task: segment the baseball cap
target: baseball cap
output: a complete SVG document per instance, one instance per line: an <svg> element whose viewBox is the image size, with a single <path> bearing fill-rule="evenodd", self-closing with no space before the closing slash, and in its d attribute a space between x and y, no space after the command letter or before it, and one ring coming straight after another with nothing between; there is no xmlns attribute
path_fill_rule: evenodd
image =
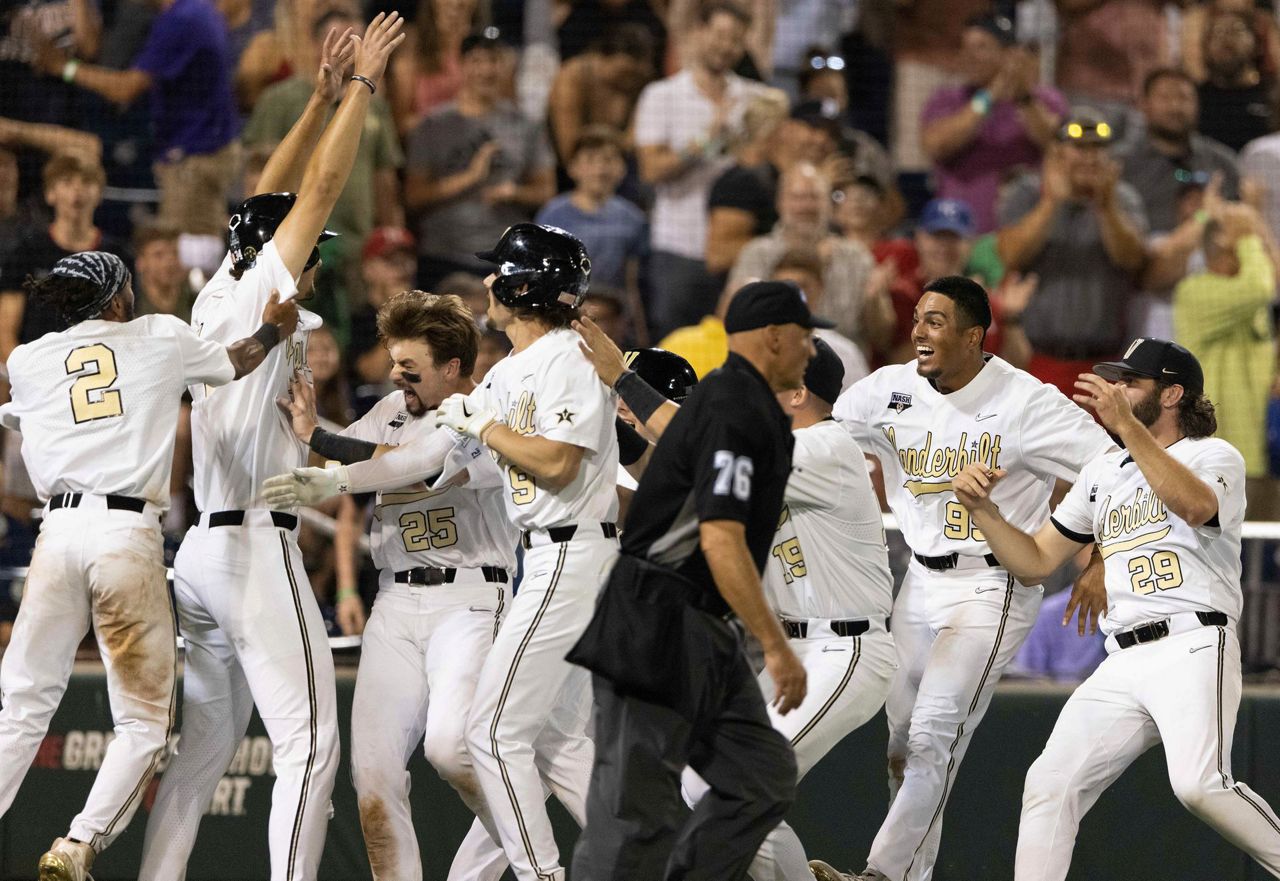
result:
<svg viewBox="0 0 1280 881"><path fill-rule="evenodd" d="M409 231L400 227L380 227L373 230L366 239L362 251L362 259L366 260L385 257L396 252L415 252L415 239Z"/></svg>
<svg viewBox="0 0 1280 881"><path fill-rule="evenodd" d="M1204 376L1199 360L1188 350L1179 344L1166 340L1139 338L1132 342L1120 361L1097 363L1093 369L1096 374L1109 381L1117 381L1126 374L1152 378L1165 383L1182 385L1187 393L1198 395L1204 392Z"/></svg>
<svg viewBox="0 0 1280 881"><path fill-rule="evenodd" d="M1007 47L1016 44L1016 32L1013 20L1008 16L997 14L984 14L970 18L966 23L966 27L980 29L995 37L1002 45Z"/></svg>
<svg viewBox="0 0 1280 881"><path fill-rule="evenodd" d="M972 237L976 231L971 207L967 202L957 199L944 198L934 199L927 203L920 217L919 227L928 233L951 232L963 238Z"/></svg>
<svg viewBox="0 0 1280 881"><path fill-rule="evenodd" d="M504 39L499 28L490 25L481 30L475 31L464 37L460 45L459 56L464 56L473 50L479 48L492 50L509 47L508 41Z"/></svg>
<svg viewBox="0 0 1280 881"><path fill-rule="evenodd" d="M834 405L841 391L845 372L844 365L831 347L824 340L814 337L815 354L808 363L804 377L804 386L812 393L826 402Z"/></svg>
<svg viewBox="0 0 1280 881"><path fill-rule="evenodd" d="M1105 145L1111 143L1115 132L1102 114L1092 108L1082 107L1075 109L1067 120L1059 129L1058 138L1062 142Z"/></svg>
<svg viewBox="0 0 1280 881"><path fill-rule="evenodd" d="M803 292L795 283L787 281L757 281L746 284L735 293L729 304L724 323L726 332L730 334L748 331L772 325L795 324L805 328L835 328L834 322L812 315Z"/></svg>

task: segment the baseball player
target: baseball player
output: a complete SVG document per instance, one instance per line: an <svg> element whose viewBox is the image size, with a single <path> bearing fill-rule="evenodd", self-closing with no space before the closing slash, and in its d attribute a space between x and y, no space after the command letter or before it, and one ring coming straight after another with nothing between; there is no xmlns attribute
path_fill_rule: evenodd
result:
<svg viewBox="0 0 1280 881"><path fill-rule="evenodd" d="M307 452L276 407L276 397L286 393L294 371L305 368L307 337L321 319L303 310L298 329L248 382L217 391L192 385L195 495L201 518L186 534L175 562L175 591L180 629L186 641L182 741L161 782L144 843L141 881L182 880L200 820L245 731L255 702L272 741L275 778L268 832L272 881L297 881L316 877L330 811L329 801L339 757L334 673L324 625L296 543L297 517L292 512L264 507L257 490L264 477L303 463ZM311 294L325 222L352 168L372 94L401 35L403 20L393 13L375 17L355 47L354 71L334 115L307 159L298 194L272 193L246 199L229 223L231 251L193 306L193 322L204 339L234 339L274 288L286 299ZM290 186L329 108L310 106L263 170L260 188Z"/></svg>
<svg viewBox="0 0 1280 881"><path fill-rule="evenodd" d="M1055 478L1070 480L1114 443L1088 415L1057 391L981 349L991 315L985 289L965 277L945 277L931 282L916 307L912 334L917 354L915 362L884 367L847 389L833 411L865 451L879 458L890 504L913 556L891 614L899 665L887 702L891 804L860 878L896 881L929 881L936 860L945 803L970 740L987 709L998 679L1032 627L1042 598L1042 588L1018 583L990 552L983 535L952 491L952 479L971 461L1009 470L1011 477L997 490L995 500L1012 523L1034 530L1044 523ZM845 877L817 860L811 865L820 880Z"/></svg>
<svg viewBox="0 0 1280 881"><path fill-rule="evenodd" d="M660 348L649 348L619 352L610 340L612 351L621 356L620 369L630 369L647 385L678 407L697 383L697 375L690 364L681 356ZM629 454L624 448L631 439L634 444L643 439L646 445L656 443L656 436L640 423L620 396L617 402L619 420L634 431L638 438L627 432L620 432L620 465L617 479L619 499L619 525L624 524L627 511L638 484L636 479L627 469L642 470L643 466L636 452L642 457L645 450L641 448ZM594 332L604 336L593 323ZM588 334L583 339L592 339ZM591 334L584 330L579 333ZM623 462L632 463L628 467Z"/></svg>
<svg viewBox="0 0 1280 881"><path fill-rule="evenodd" d="M23 458L41 498L48 500L15 626L0 672L0 817L8 810L39 747L68 682L78 645L92 625L104 665L115 728L84 809L38 863L41 881L84 881L95 857L126 828L163 753L173 720L176 661L175 636L162 550L161 519L167 505L179 406L187 383L222 386L251 372L282 337L289 337L297 323L297 308L270 295L260 310L263 323L254 334L228 346L200 339L179 319L157 314L134 319L134 296L129 273L119 258L106 252L81 252L61 259L45 279L26 281L28 296L60 315L67 328L16 348L7 363L13 398L0 411L5 426L24 433Z"/></svg>
<svg viewBox="0 0 1280 881"><path fill-rule="evenodd" d="M615 483L618 461L614 398L598 382L588 381L590 367L570 326L588 286L590 262L580 241L560 229L525 223L509 227L493 250L477 256L499 266L485 281L490 291L489 320L513 342L512 354L495 365L471 395L452 394L440 403L435 421L488 447L502 471L504 505L509 520L522 531L525 576L481 672L467 728L468 746L503 847L519 881L565 878L544 803L544 783L581 825L593 756L584 734L591 694L586 672L563 659L584 629L617 552ZM398 486L439 473L454 443L445 432L369 461L330 469L299 469L268 482L273 497L310 503L337 492L356 492Z"/></svg>
<svg viewBox="0 0 1280 881"><path fill-rule="evenodd" d="M468 485L432 490L421 484L377 494L371 552L379 571L379 591L365 629L352 711L350 760L373 878L421 880L422 868L410 811L406 761L419 742L424 740L426 758L475 813L488 817L465 743L465 725L480 672L508 603L518 537L503 508L503 488L495 483L475 488L486 476L473 468ZM448 394L469 394L480 333L471 312L459 298L406 291L382 306L377 317L378 332L393 360L391 379L398 388L375 405L366 416L336 435L317 427L312 388L303 380L294 381L291 400L284 400L296 435L324 458L346 463L372 459L380 445L398 446L447 430L434 426L434 410ZM507 862L501 850L490 841L488 853L500 874Z"/></svg>
<svg viewBox="0 0 1280 881"><path fill-rule="evenodd" d="M1154 339L1134 340L1121 361L1098 364L1077 382L1075 400L1093 410L1126 447L1096 458L1085 468L1048 523L1033 535L1010 524L992 497L1013 472L973 462L955 479L955 493L998 556L1018 578L1042 579L1085 544L1096 541L1104 561L1107 608L1102 624L1109 656L1067 701L1044 750L1027 774L1015 867L1015 881L1061 881L1066 878L1080 819L1129 764L1157 743L1163 742L1173 791L1186 807L1259 862L1272 876L1280 877L1280 821L1269 805L1245 784L1231 780L1232 736L1241 695L1240 650L1235 628L1241 611L1241 527L1245 510L1245 465L1240 452L1217 437L1213 405L1203 396L1203 371L1194 356L1178 344Z"/></svg>
<svg viewBox="0 0 1280 881"><path fill-rule="evenodd" d="M779 526L764 575L764 589L808 675L809 692L799 707L784 716L773 706L774 688L770 676L759 676L773 726L788 737L795 752L801 779L840 740L873 717L884 703L898 660L889 628L893 583L879 508L860 447L830 413L843 384L844 367L836 353L821 340L814 340L816 353L806 369L803 388L781 398L792 419L795 446ZM785 820L769 834L748 871L754 881L812 881L803 845ZM652 387L655 371L643 376L634 358L623 360L596 326L583 321L580 329L601 379L615 384L625 366ZM688 802L696 804L708 787L694 772L687 769L682 782Z"/></svg>

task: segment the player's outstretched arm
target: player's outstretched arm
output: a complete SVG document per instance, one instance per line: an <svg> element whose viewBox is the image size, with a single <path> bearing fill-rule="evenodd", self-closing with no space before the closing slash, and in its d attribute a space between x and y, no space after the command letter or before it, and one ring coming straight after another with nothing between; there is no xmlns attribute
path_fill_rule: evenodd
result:
<svg viewBox="0 0 1280 881"><path fill-rule="evenodd" d="M349 27L340 33L336 27L330 29L322 46L320 64L316 75L314 90L302 114L273 152L259 178L255 194L278 192L295 192L299 188L307 162L321 135L329 110L341 95L344 84L349 77L357 43L356 36Z"/></svg>
<svg viewBox="0 0 1280 881"><path fill-rule="evenodd" d="M615 343L590 319L585 316L571 324L583 339L578 346L606 386L617 391L628 406L655 439L659 439L680 407L666 399L632 371L627 369L624 355Z"/></svg>
<svg viewBox="0 0 1280 881"><path fill-rule="evenodd" d="M347 83L344 96L334 117L326 128L306 166L295 204L277 230L273 238L284 265L295 278L301 275L325 223L345 186L353 166L373 92L383 75L390 55L403 39L403 20L397 12L376 16L356 46L353 78Z"/></svg>
<svg viewBox="0 0 1280 881"><path fill-rule="evenodd" d="M974 526L982 531L992 552L1003 566L1019 581L1025 584L1039 584L1085 544L1075 542L1065 536L1051 524L1046 524L1034 537L1006 522L990 497L991 492L1006 473L1003 469L991 469L984 464L971 463L951 481L957 500L969 510Z"/></svg>
<svg viewBox="0 0 1280 881"><path fill-rule="evenodd" d="M239 379L251 372L263 363L268 353L280 340L293 334L298 324L298 308L293 301L281 303L278 290L272 292L262 313L263 323L253 335L239 340L227 347L227 353L235 369L234 379Z"/></svg>
<svg viewBox="0 0 1280 881"><path fill-rule="evenodd" d="M791 649L775 615L769 606L746 542L744 524L735 520L704 520L699 524L700 545L718 590L738 617L763 646L766 667L776 687L775 706L783 716L803 703L807 688L805 668Z"/></svg>

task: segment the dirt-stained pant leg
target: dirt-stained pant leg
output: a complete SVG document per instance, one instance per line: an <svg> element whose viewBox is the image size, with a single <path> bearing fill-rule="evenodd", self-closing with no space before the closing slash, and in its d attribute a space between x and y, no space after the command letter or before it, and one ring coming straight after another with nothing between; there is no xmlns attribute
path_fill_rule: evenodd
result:
<svg viewBox="0 0 1280 881"><path fill-rule="evenodd" d="M107 674L107 685L116 736L108 746L83 812L72 821L70 835L102 851L127 827L162 756L173 724L176 675L176 633L163 560L162 538L158 526L138 524L142 516L124 511L97 512L100 522L92 534L86 559L94 629Z"/></svg>
<svg viewBox="0 0 1280 881"><path fill-rule="evenodd" d="M36 543L11 641L0 668L0 816L8 811L33 760L64 693L73 667L76 649L90 624L89 594L79 564L82 525L73 508L51 512Z"/></svg>

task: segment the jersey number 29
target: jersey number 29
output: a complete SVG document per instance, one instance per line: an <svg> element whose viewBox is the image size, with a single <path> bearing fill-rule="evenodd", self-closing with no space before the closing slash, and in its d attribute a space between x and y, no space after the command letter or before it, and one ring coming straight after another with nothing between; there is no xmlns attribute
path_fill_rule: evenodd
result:
<svg viewBox="0 0 1280 881"><path fill-rule="evenodd" d="M113 351L102 343L76 348L67 357L65 365L68 376L80 374L88 368L90 372L85 372L76 379L70 390L70 398L74 421L80 423L123 415L122 395L119 390L112 388L118 377L115 357Z"/></svg>

